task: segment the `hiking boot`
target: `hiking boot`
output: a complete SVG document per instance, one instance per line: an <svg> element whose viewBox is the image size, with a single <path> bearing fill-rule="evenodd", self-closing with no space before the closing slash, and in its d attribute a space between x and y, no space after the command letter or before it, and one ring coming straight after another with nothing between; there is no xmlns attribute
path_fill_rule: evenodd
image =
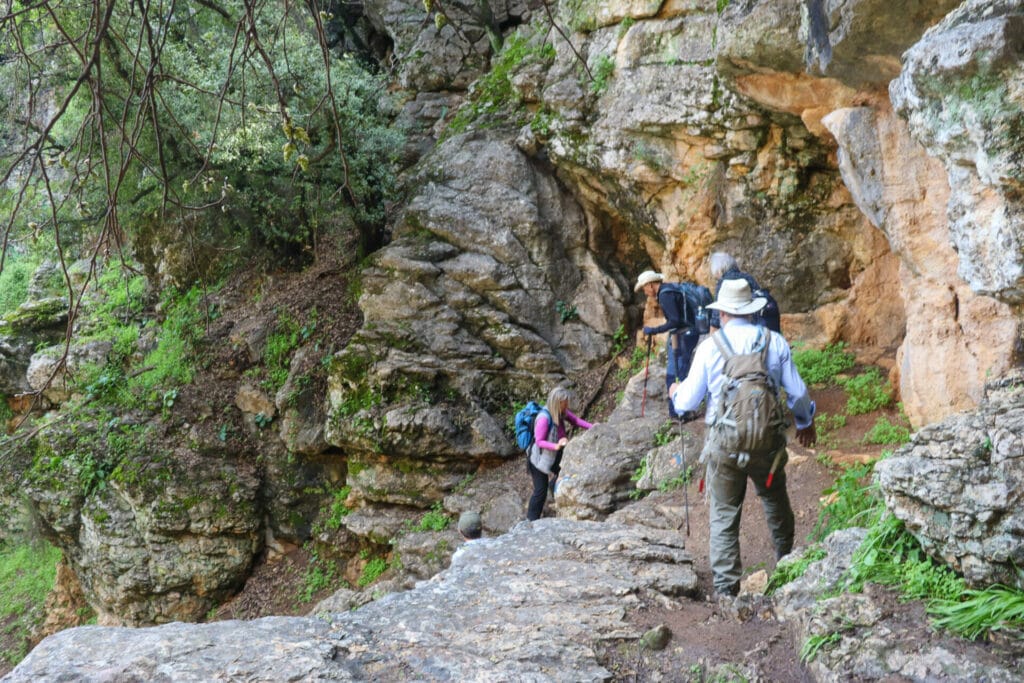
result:
<svg viewBox="0 0 1024 683"><path fill-rule="evenodd" d="M712 602L719 602L725 600L730 601L738 595L739 591L739 584L735 584L731 586L723 588L715 587L711 597Z"/></svg>

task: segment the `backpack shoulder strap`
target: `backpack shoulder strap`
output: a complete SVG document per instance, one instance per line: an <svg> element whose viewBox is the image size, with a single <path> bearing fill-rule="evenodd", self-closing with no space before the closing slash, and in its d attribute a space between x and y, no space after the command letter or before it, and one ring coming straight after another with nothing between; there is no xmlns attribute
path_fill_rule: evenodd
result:
<svg viewBox="0 0 1024 683"><path fill-rule="evenodd" d="M763 338L761 349L760 348L761 361L765 368L767 369L768 350L771 339L772 331L766 327L760 326L759 336Z"/></svg>
<svg viewBox="0 0 1024 683"><path fill-rule="evenodd" d="M725 360L732 358L735 354L727 338L722 330L720 330L711 335L711 337Z"/></svg>

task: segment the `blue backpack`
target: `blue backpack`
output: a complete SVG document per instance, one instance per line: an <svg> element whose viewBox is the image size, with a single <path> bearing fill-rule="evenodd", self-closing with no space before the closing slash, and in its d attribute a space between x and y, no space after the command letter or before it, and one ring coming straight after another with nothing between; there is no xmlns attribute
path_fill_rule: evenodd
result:
<svg viewBox="0 0 1024 683"><path fill-rule="evenodd" d="M516 441L518 446L521 450L526 451L530 448L534 441L534 426L537 415L543 411L547 414L547 410L534 401L529 401L526 406L516 413L514 422Z"/></svg>

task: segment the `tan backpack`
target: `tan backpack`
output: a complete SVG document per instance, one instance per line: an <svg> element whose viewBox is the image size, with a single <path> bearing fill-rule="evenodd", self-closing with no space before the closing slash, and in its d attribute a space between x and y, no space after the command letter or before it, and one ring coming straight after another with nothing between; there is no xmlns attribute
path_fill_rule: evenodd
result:
<svg viewBox="0 0 1024 683"><path fill-rule="evenodd" d="M767 354L771 331L761 327L753 352L736 355L722 331L717 332L711 336L725 360L723 372L726 379L718 395L718 410L712 428L717 430L716 441L728 453L747 453L753 456L773 454L780 444L780 437L787 424L778 388L767 370Z"/></svg>

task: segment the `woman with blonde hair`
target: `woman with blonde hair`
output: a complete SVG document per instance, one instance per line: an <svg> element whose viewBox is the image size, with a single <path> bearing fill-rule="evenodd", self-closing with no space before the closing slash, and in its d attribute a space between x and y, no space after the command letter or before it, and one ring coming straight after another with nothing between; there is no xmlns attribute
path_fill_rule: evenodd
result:
<svg viewBox="0 0 1024 683"><path fill-rule="evenodd" d="M548 495L549 485L553 485L558 476L563 450L568 441L566 426L568 424L584 429L589 429L594 425L578 417L569 410L572 394L568 389L561 387L554 387L549 394L546 405L537 416L534 425L534 442L530 449L527 461L527 468L533 482L533 492L528 505L527 519L533 521L540 518Z"/></svg>

